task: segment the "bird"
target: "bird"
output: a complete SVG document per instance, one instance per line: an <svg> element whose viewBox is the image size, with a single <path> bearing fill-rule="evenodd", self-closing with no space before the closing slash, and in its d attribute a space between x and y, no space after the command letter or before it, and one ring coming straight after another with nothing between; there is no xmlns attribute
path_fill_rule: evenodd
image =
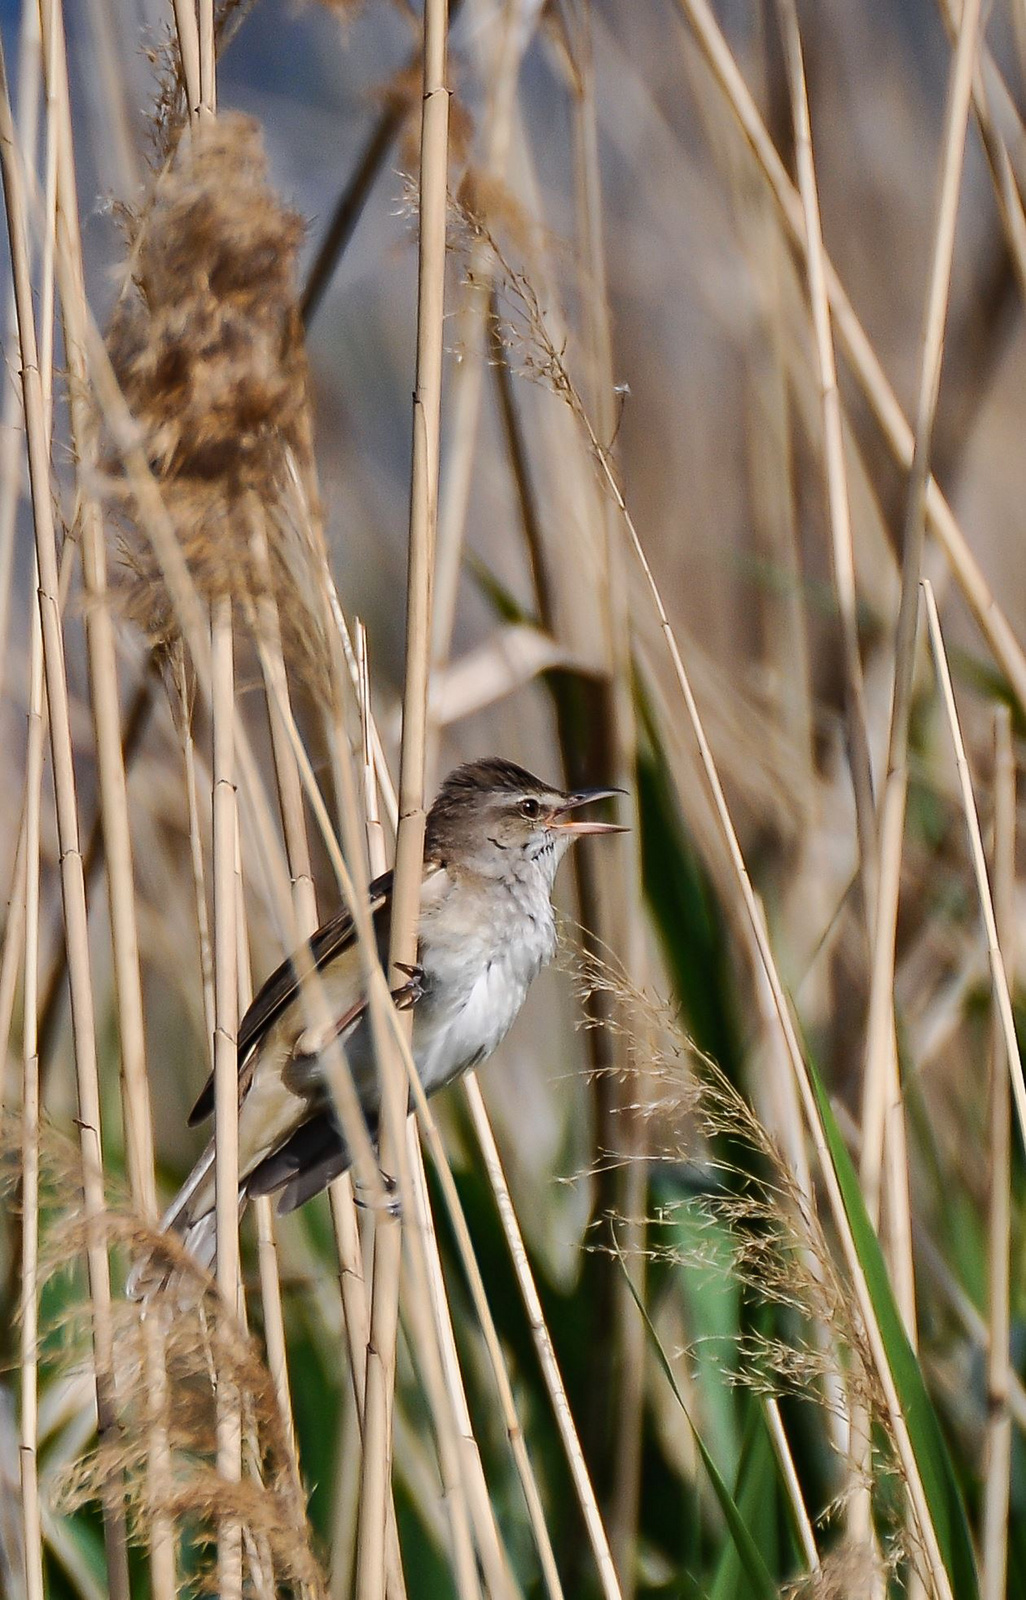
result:
<svg viewBox="0 0 1026 1600"><path fill-rule="evenodd" d="M426 818L416 966L402 969L409 980L393 996L412 1009L412 1054L420 1080L429 1096L489 1058L512 1026L539 971L556 953L557 933L552 894L557 868L572 842L583 836L625 833L618 823L580 818L580 809L624 792L606 787L563 792L505 758L489 757L462 764L445 778ZM312 934L302 963L291 957L273 972L253 999L238 1029L239 1103L239 1211L252 1196L277 1196L278 1214L287 1214L311 1199L350 1167L351 1158L320 1064L325 1043L310 1034L298 970L316 969L372 1141L377 1141L380 1095L355 925L344 909ZM176 1235L198 1266L209 1270L217 1256L213 1139L161 1220L160 1231ZM393 875L388 871L369 886L369 905L379 957L388 961ZM171 1275L143 1259L128 1276L127 1293L143 1299ZM189 1127L203 1122L215 1109L212 1074L189 1115Z"/></svg>

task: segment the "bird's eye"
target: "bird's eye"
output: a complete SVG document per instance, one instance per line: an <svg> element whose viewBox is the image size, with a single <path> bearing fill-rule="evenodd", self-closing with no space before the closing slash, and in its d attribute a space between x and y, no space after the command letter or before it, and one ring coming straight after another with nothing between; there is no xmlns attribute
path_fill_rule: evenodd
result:
<svg viewBox="0 0 1026 1600"><path fill-rule="evenodd" d="M536 819L540 814L540 803L536 798L530 797L525 797L520 804L520 811L523 816L530 819Z"/></svg>

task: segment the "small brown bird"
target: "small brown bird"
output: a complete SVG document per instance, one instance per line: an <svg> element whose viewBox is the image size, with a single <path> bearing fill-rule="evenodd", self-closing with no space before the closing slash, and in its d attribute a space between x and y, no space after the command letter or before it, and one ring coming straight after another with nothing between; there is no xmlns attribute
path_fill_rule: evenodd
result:
<svg viewBox="0 0 1026 1600"><path fill-rule="evenodd" d="M517 1017L532 981L557 948L551 893L556 870L571 841L583 835L625 832L614 823L574 819L578 808L621 792L604 788L564 794L506 760L491 758L463 765L447 777L427 817L418 936L418 963L407 997L413 1006L413 1054L420 1079L429 1095L490 1056ZM315 1042L309 1037L294 963L286 960L268 979L245 1014L238 1034L240 1207L249 1196L277 1194L279 1213L291 1212L349 1167L350 1156L323 1079ZM326 923L310 940L310 949L373 1140L377 1136L379 1089L353 922L345 911ZM211 1266L216 1254L214 1147L211 1143L162 1220L203 1266ZM379 954L386 961L390 928L392 876L389 872L370 885L371 906ZM211 1077L189 1117L190 1127L210 1116L215 1103ZM145 1292L148 1266L142 1262L129 1279L129 1293Z"/></svg>

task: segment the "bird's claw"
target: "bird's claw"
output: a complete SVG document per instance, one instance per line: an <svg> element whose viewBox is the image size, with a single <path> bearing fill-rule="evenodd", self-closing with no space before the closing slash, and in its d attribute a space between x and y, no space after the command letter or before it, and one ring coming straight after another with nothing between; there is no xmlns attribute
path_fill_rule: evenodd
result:
<svg viewBox="0 0 1026 1600"><path fill-rule="evenodd" d="M422 966L396 962L395 969L407 975L407 982L392 991L391 997L398 1010L408 1010L421 999L424 991L424 970Z"/></svg>

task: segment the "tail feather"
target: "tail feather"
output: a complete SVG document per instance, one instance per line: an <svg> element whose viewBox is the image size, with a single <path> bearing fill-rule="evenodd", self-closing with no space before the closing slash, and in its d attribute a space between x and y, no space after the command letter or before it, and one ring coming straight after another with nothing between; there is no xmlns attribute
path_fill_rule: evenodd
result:
<svg viewBox="0 0 1026 1600"><path fill-rule="evenodd" d="M213 1179L215 1146L211 1143L162 1217L159 1226L160 1233L175 1235L200 1269L210 1271L216 1261L217 1239L216 1214ZM129 1273L125 1291L128 1299L147 1300L157 1292L181 1285L187 1275L170 1265L165 1254L156 1247L137 1261ZM244 1183L240 1188L239 1207L241 1213L249 1196Z"/></svg>

